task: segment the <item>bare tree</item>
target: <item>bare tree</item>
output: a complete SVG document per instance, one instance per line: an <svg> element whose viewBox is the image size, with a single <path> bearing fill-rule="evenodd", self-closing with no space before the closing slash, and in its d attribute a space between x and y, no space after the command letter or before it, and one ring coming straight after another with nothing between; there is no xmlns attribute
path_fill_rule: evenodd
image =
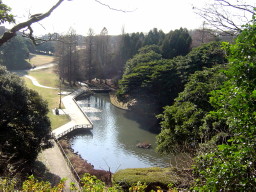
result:
<svg viewBox="0 0 256 192"><path fill-rule="evenodd" d="M102 79L106 78L107 68L109 52L109 41L108 30L104 27L101 31L100 35L96 37L96 54L97 72L97 77L101 79Z"/></svg>
<svg viewBox="0 0 256 192"><path fill-rule="evenodd" d="M253 15L256 13L256 9L255 4L251 3L252 4L247 3L243 0L235 0L237 1L229 0L214 0L213 2L202 8L194 7L195 12L199 15L206 20L207 23L216 29L220 31L228 33L234 35L238 33L243 29L243 25L248 23L253 19Z"/></svg>
<svg viewBox="0 0 256 192"><path fill-rule="evenodd" d="M52 12L64 2L64 0L58 0L56 4L51 7L47 12L33 15L26 21L18 24L13 27L9 31L5 32L3 36L0 39L0 46L1 46L6 42L12 38L15 37L17 32L21 30L23 30L23 35L29 38L33 41L34 44L37 44L37 39L34 37L33 32L34 32L32 27L31 26L31 25L40 21L50 16ZM130 11L126 11L121 9L117 9L112 7L107 4L105 4L98 0L95 0L95 2L99 3L102 5L107 7L112 10L116 11L120 11L125 13L128 12L132 12ZM13 18L12 17L10 18L5 16L5 17L2 18L3 21L14 22ZM56 39L56 35L55 34L52 36L50 36L49 40L54 40ZM44 39L45 40L38 40L41 42L48 41ZM69 0L67 1L71 1L73 0Z"/></svg>
<svg viewBox="0 0 256 192"><path fill-rule="evenodd" d="M55 55L57 56L58 60L58 71L61 79L63 80L67 80L70 85L74 85L79 75L78 74L78 62L77 43L77 36L74 30L70 29L67 35L59 37L58 42L56 47L56 51Z"/></svg>
<svg viewBox="0 0 256 192"><path fill-rule="evenodd" d="M86 56L87 60L86 60L88 63L88 79L90 83L92 79L92 69L93 65L92 67L93 51L93 43L94 33L93 29L90 28L88 32L88 35L86 45Z"/></svg>
<svg viewBox="0 0 256 192"><path fill-rule="evenodd" d="M202 44L207 43L209 42L218 40L219 35L218 31L211 29L207 28L206 26L206 22L203 22L202 27L198 29L193 30L189 32L192 39L192 42L191 47L197 47L201 45Z"/></svg>
<svg viewBox="0 0 256 192"><path fill-rule="evenodd" d="M41 14L37 14L33 15L26 21L18 24L13 27L13 28L6 32L4 34L0 39L0 46L1 46L6 42L12 38L15 37L17 32L23 29L24 29L24 31L28 30L30 32L26 34L35 44L35 39L33 35L33 30L31 26L32 24L40 21L46 18L51 15L51 13L65 0L59 0L56 4L49 9L46 13Z"/></svg>

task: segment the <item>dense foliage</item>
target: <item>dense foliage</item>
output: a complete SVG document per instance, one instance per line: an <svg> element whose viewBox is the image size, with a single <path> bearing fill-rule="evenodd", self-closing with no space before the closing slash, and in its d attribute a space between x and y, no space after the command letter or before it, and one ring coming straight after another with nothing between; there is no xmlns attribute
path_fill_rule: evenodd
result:
<svg viewBox="0 0 256 192"><path fill-rule="evenodd" d="M153 186L139 181L135 181L134 183L130 184L130 183L125 187L116 184L112 186L106 186L106 184L95 177L88 174L85 174L80 181L80 189L74 183L70 183L70 191L96 192L122 192L124 191L135 192L156 191L162 191L168 189L175 192L178 191L171 183L167 185L163 188L158 184L157 186ZM23 182L21 187L18 187L17 183L14 179L6 178L0 178L0 191L9 192L17 191L18 192L29 192L33 191L38 192L36 191L51 192L59 192L64 191L66 187L65 179L63 179L55 186L51 186L51 183L46 181L39 181L33 175L28 177L28 179Z"/></svg>
<svg viewBox="0 0 256 192"><path fill-rule="evenodd" d="M0 111L0 175L12 175L25 170L27 165L34 161L41 148L40 146L44 140L48 138L50 130L50 123L47 116L48 110L47 104L42 99L35 91L27 89L24 85L23 81L17 76L5 70L5 67L0 67L0 104L1 102Z"/></svg>
<svg viewBox="0 0 256 192"><path fill-rule="evenodd" d="M255 89L256 79L256 53L255 49L256 33L256 23L247 27L238 37L234 45L224 44L228 54L229 64L229 69L225 72L228 78L228 79L220 89L211 93L211 104L217 109L210 113L218 119L225 119L230 131L230 137L228 141L218 146L214 149L205 153L198 157L196 168L196 173L198 177L195 189L203 191L255 191L256 187L256 155L256 142L255 138L256 132L256 123L255 118L256 104L256 93Z"/></svg>
<svg viewBox="0 0 256 192"><path fill-rule="evenodd" d="M2 24L6 22L12 23L15 22L14 17L10 12L11 11L10 7L9 7L1 2L3 1L1 0L0 3L0 11L1 9L0 14L0 24Z"/></svg>
<svg viewBox="0 0 256 192"><path fill-rule="evenodd" d="M124 74L119 84L119 89L117 93L119 97L124 100L131 100L135 99L137 102L133 107L139 110L154 116L156 114L162 112L162 107L172 104L174 100L184 88L185 83L187 83L189 75L194 73L196 71L201 70L205 67L211 67L214 65L224 63L226 62L224 54L220 47L220 43L210 43L194 49L186 56L179 56L172 59L162 59L160 48L155 45L151 46L147 46L139 50L139 53L136 55L126 63Z"/></svg>
<svg viewBox="0 0 256 192"><path fill-rule="evenodd" d="M31 67L29 63L25 60L29 58L29 52L33 52L34 49L34 45L30 42L32 41L27 40L21 36L16 36L16 37L12 39L0 47L1 55L0 54L1 61L1 65L3 65L7 67L7 69L12 70L27 69Z"/></svg>
<svg viewBox="0 0 256 192"><path fill-rule="evenodd" d="M161 47L163 58L170 59L180 55L184 55L183 56L189 53L191 47L192 39L190 35L189 34L187 29L180 28L179 30L172 31L168 34L166 36L162 43Z"/></svg>
<svg viewBox="0 0 256 192"><path fill-rule="evenodd" d="M161 133L157 137L157 141L158 145L157 150L162 153L167 153L171 152L176 153L186 151L192 152L194 150L198 147L199 143L207 142L218 132L222 131L216 127L208 126L207 124L210 120L208 112L214 109L209 102L209 93L210 91L218 89L222 84L226 78L224 74L220 69L224 69L224 65L219 65L212 68L206 68L202 71L197 71L189 77L189 80L184 89L175 100L174 104L170 106L165 106L163 114L157 116L161 119Z"/></svg>
<svg viewBox="0 0 256 192"><path fill-rule="evenodd" d="M74 39L73 37L72 43L64 39L71 35L70 33L61 37L59 42L56 47L56 56L58 56L60 65L60 71L71 71L70 75L78 78L75 80L88 80L90 81L95 78L102 79L120 79L126 67L124 67L126 62L138 53L139 49L145 46L157 45L159 46L158 51L159 54L172 52L171 55L166 56L166 58L172 58L179 55L184 55L188 53L190 49L191 41L192 41L187 29L182 29L171 31L167 34L163 33L163 31L155 29L150 30L148 34L138 33L126 34L124 33L118 36L109 36L107 28L103 28L99 35L94 35L93 29L89 29L88 36L84 40L84 45L79 47L74 44L78 45L81 38L73 32ZM67 63L74 58L68 51L62 51L64 50L69 50L69 52L78 53L78 60L70 62L70 69L74 69L77 68L78 70L74 71L67 69L62 69L66 67L61 64L65 59ZM69 81L65 75L60 75L63 77ZM72 52L70 49L72 46Z"/></svg>

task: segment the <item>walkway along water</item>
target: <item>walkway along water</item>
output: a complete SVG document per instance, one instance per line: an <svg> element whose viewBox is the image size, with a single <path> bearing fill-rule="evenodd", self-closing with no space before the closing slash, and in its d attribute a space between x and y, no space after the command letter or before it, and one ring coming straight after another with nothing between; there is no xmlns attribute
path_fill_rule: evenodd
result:
<svg viewBox="0 0 256 192"><path fill-rule="evenodd" d="M63 150L59 148L57 140L52 140L53 146L54 147L43 150L38 156L38 160L42 162L52 174L59 176L61 178L67 178L66 183L64 191L71 191L68 185L72 182L76 184L74 185L79 188L79 185L77 181L77 177L72 168L69 161L67 163L67 156L65 159L63 155ZM63 126L70 129L73 128L82 128L80 127L92 128L93 126L92 122L87 117L80 109L77 104L75 98L86 90L83 89L76 91L69 95L63 98L63 103L66 108L66 113L70 116L71 120L72 121ZM37 80L30 76L26 75L25 77L30 79L35 86L37 86L49 89L59 89L57 88L49 87L39 84ZM60 131L59 132L55 130L57 137L59 137L58 134L64 134L64 130L62 125L62 129L56 129ZM46 65L46 68L54 66L55 65Z"/></svg>
<svg viewBox="0 0 256 192"><path fill-rule="evenodd" d="M65 112L70 116L71 120L70 122L52 131L52 133L55 139L59 139L61 137L74 130L79 129L91 129L93 128L93 124L87 116L80 108L77 104L76 102L76 98L85 92L90 90L85 88L78 89L80 90L75 91L69 95L64 97L62 100L63 105L64 103L65 108Z"/></svg>

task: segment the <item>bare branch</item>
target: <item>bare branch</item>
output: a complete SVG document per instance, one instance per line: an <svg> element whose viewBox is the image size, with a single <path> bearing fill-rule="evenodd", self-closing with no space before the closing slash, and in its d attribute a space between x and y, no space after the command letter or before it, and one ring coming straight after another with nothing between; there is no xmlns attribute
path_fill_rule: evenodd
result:
<svg viewBox="0 0 256 192"><path fill-rule="evenodd" d="M0 46L1 46L6 42L15 36L16 36L16 32L17 32L22 29L27 28L30 32L28 36L30 37L33 42L35 40L33 36L33 31L31 27L32 24L40 21L51 15L50 14L65 0L59 0L54 6L45 13L43 14L37 14L30 17L30 19L24 22L20 23L16 25L10 30L9 31L4 33L4 34L0 39Z"/></svg>
<svg viewBox="0 0 256 192"><path fill-rule="evenodd" d="M46 42L53 41L57 41L59 37L60 36L56 33L50 34L47 35L47 39L40 38L36 37L36 39L33 35L33 30L31 26L28 26L28 28L24 30L22 36L27 38L31 39L34 45L38 45L42 44ZM26 33L26 31L29 31L29 33Z"/></svg>
<svg viewBox="0 0 256 192"><path fill-rule="evenodd" d="M128 11L126 10L118 9L114 8L107 4L105 4L98 0L96 0L94 1L102 5L107 7L112 10L121 12L125 13L130 12L132 12L137 11L135 10L137 9Z"/></svg>
<svg viewBox="0 0 256 192"><path fill-rule="evenodd" d="M240 32L243 28L243 25L248 23L252 20L252 16L255 14L256 8L255 6L246 4L238 0L236 2L232 2L232 4L230 0L214 0L214 4L210 4L206 7L202 8L198 8L194 7L195 11L196 15L197 14L206 20L208 24L209 24L213 27L221 31L226 33L233 34L233 35Z"/></svg>
<svg viewBox="0 0 256 192"><path fill-rule="evenodd" d="M255 7L251 5L246 5L240 4L242 5L238 4L236 5L232 4L225 0L214 0L221 3L220 4L220 5L225 6L232 7L243 11L248 12L252 14L256 13L255 12L254 10L255 8Z"/></svg>

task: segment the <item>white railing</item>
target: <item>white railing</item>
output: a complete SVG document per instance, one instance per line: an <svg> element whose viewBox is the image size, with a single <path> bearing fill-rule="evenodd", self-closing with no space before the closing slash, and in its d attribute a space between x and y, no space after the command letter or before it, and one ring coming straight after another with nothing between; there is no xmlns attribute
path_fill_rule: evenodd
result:
<svg viewBox="0 0 256 192"><path fill-rule="evenodd" d="M89 90L85 89L80 89L78 90L77 90L70 94L75 95L72 98L73 101L77 106L84 116L89 122L89 124L76 125L68 129L57 135L58 134L52 134L52 136L56 139L58 139L63 136L69 133L74 130L79 129L85 128L90 129L94 128L93 127L93 123L92 122L86 114L80 107L76 101L76 98L83 93Z"/></svg>
<svg viewBox="0 0 256 192"><path fill-rule="evenodd" d="M87 115L81 108L76 101L76 98L82 94L82 93L88 91L84 89L79 89L74 97L72 98L75 103L79 109L87 119L92 126L93 129L93 124L89 117Z"/></svg>
<svg viewBox="0 0 256 192"><path fill-rule="evenodd" d="M91 129L94 127L90 124L84 124L82 125L76 125L68 129L57 135L55 134L53 135L55 139L58 139L67 134L73 131L73 130L82 129Z"/></svg>

